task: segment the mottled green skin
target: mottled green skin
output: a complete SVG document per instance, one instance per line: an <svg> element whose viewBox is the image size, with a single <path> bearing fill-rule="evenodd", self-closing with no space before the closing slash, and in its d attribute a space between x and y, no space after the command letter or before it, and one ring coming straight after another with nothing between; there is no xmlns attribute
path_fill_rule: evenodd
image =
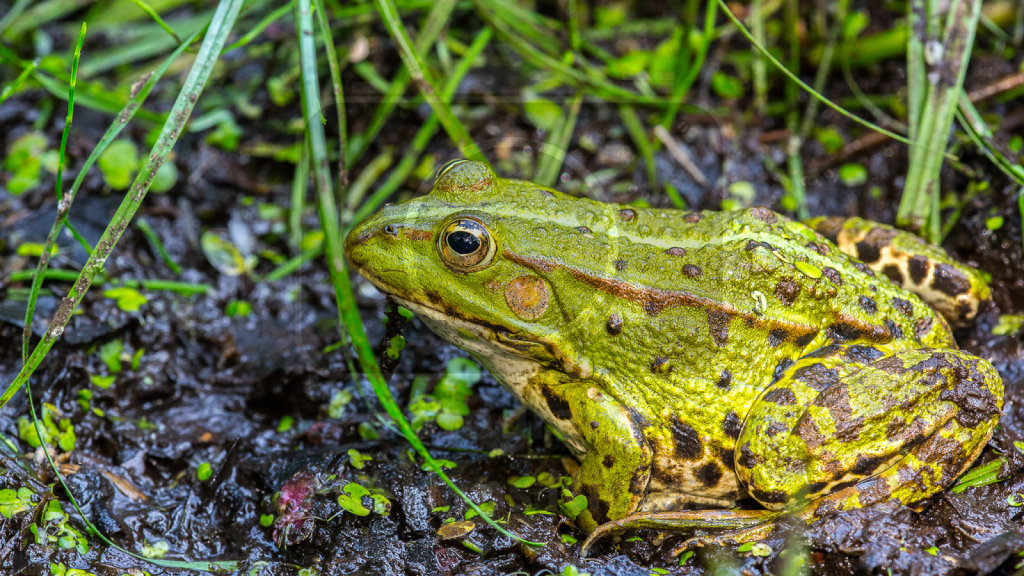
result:
<svg viewBox="0 0 1024 576"><path fill-rule="evenodd" d="M973 461L989 438L1002 406L1002 383L990 363L957 350L946 321L922 300L847 255L814 229L763 209L715 213L633 208L575 198L528 182L499 179L480 163L460 162L443 170L429 195L386 207L356 227L346 239L346 255L361 274L414 310L442 336L469 351L560 434L582 462L573 487L588 498L589 509L576 520L586 530L633 513L678 510L690 505L729 507L748 493L771 510L800 506L808 515L885 500L912 502L946 487ZM496 243L493 258L468 273L444 262L437 238L452 218L474 217ZM929 262L948 261L943 252L928 252Z"/></svg>

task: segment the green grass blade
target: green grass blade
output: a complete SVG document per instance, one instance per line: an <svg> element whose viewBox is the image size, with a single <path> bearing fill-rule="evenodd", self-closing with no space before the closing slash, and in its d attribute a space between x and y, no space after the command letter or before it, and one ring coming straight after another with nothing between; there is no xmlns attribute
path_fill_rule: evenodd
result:
<svg viewBox="0 0 1024 576"><path fill-rule="evenodd" d="M583 95L577 92L570 101L568 111L549 136L543 147L543 153L539 162L535 177L536 182L545 186L553 186L556 182L562 167L568 146L575 128L582 102Z"/></svg>
<svg viewBox="0 0 1024 576"><path fill-rule="evenodd" d="M932 56L940 60L935 63L943 72L937 75L935 82L928 82L927 93L918 121L917 145L910 150L908 175L897 213L897 224L919 229L930 242L938 242L941 235L938 206L940 190L939 181L950 130L965 77L980 14L981 0L954 0L949 5L941 43L930 42L940 53Z"/></svg>
<svg viewBox="0 0 1024 576"><path fill-rule="evenodd" d="M382 185L378 187L362 206L358 208L352 218L352 222L358 222L370 215L401 186L415 167L438 129L439 123L436 115L432 114L416 133L411 144L396 167ZM492 30L486 26L477 35L447 80L444 90L443 97L446 102L450 102L460 83L489 43L493 35Z"/></svg>
<svg viewBox="0 0 1024 576"><path fill-rule="evenodd" d="M450 107L439 98L435 82L421 63L393 0L377 0L376 4L383 20L392 38L398 46L400 54L415 83L446 131L465 157L490 164L472 140L464 125L452 114Z"/></svg>
<svg viewBox="0 0 1024 576"><path fill-rule="evenodd" d="M345 114L345 106L344 95L338 58L333 37L322 0L313 0L323 44L325 48L331 79L331 83L335 100L335 104L339 142L337 174L339 188L343 189L347 186L348 178L345 161L345 154L347 147L347 126Z"/></svg>
<svg viewBox="0 0 1024 576"><path fill-rule="evenodd" d="M63 226L67 225L71 229L67 216L80 188L86 177L89 170L107 148L116 138L139 110L155 85L174 61L188 48L198 35L197 31L168 56L158 68L146 76L146 80L142 85L131 97L86 159L67 193L61 194L58 188L58 210L54 223L49 232L33 278L25 317L24 334L30 334L34 317L35 305L53 248ZM91 247L85 244L86 253L92 253ZM69 101L73 100L73 95L69 89ZM26 351L28 347L23 339L23 346ZM62 180L59 176L57 182L58 187ZM1 407L7 401L0 401ZM76 237L81 237L75 232Z"/></svg>
<svg viewBox="0 0 1024 576"><path fill-rule="evenodd" d="M58 163L55 181L55 191L58 202L62 201L62 191L63 173L66 156L67 141L73 119L75 90L77 81L78 65L87 28L83 21L78 39L76 43L72 60L71 75L68 90L68 104L64 127L62 133L58 157ZM31 328L40 286L34 280L26 308L22 340L22 362L27 364L31 340ZM51 246L47 245L40 256L40 266L44 269L51 253Z"/></svg>
<svg viewBox="0 0 1024 576"><path fill-rule="evenodd" d="M12 83L5 87L0 93L0 104L7 100L25 81L37 69L37 62L31 62L22 70Z"/></svg>
<svg viewBox="0 0 1024 576"><path fill-rule="evenodd" d="M739 30L757 50L788 78L827 106L843 116L867 128L885 135L895 140L910 146L915 144L902 136L886 129L856 115L851 113L823 95L817 92L789 70L766 48L756 40L750 32L743 24L729 9L724 0L715 0L723 11Z"/></svg>
<svg viewBox="0 0 1024 576"><path fill-rule="evenodd" d="M102 270L106 261L144 199L158 168L167 158L184 127L211 73L241 6L243 0L223 0L219 5L191 69L150 154L147 164L139 173L89 257L76 282L53 316L48 330L14 380L0 396L1 409L29 379L63 331L75 310L86 294L93 280Z"/></svg>
<svg viewBox="0 0 1024 576"><path fill-rule="evenodd" d="M346 159L346 165L351 168L362 156L379 133L404 95L412 78L408 67L403 67L389 85L380 104L374 113L368 126L358 139L354 139ZM434 44L455 6L457 0L439 0L432 7L427 17L427 24L417 37L415 48L418 55L423 59Z"/></svg>
<svg viewBox="0 0 1024 576"><path fill-rule="evenodd" d="M238 48L246 46L261 34L265 29L278 20L293 11L295 0L291 0L286 4L280 7L268 14L238 40L224 49L225 53Z"/></svg>
<svg viewBox="0 0 1024 576"><path fill-rule="evenodd" d="M1024 186L1024 166L1009 159L996 147L992 141L993 135L980 114L966 94L961 91L957 114L958 121L977 148L987 156L992 163L1019 186Z"/></svg>
<svg viewBox="0 0 1024 576"><path fill-rule="evenodd" d="M158 26L170 35L177 44L180 44L182 41L175 31L165 22L155 10L142 0L129 0L133 3L149 16Z"/></svg>

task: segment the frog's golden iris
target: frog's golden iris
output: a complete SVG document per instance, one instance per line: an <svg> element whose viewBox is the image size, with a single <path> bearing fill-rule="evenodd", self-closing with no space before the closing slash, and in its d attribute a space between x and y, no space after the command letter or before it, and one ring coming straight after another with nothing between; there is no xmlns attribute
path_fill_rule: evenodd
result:
<svg viewBox="0 0 1024 576"><path fill-rule="evenodd" d="M478 220L463 217L457 218L446 224L438 238L438 251L443 262L455 271L462 272L470 272L482 269L491 263L496 247L487 229Z"/></svg>
<svg viewBox="0 0 1024 576"><path fill-rule="evenodd" d="M914 504L951 485L983 450L1001 413L1002 380L989 362L957 349L949 325L969 322L989 293L979 273L908 233L859 219L815 219L803 225L763 208L717 213L626 207L572 197L529 182L500 179L480 162L456 161L440 171L431 194L386 207L354 228L346 240L346 255L359 272L410 309L440 335L471 353L524 403L548 422L582 462L571 487L588 501L575 523L593 534L647 526L718 532L720 539L751 539L764 535L781 513L812 520L830 511L887 502ZM736 502L750 496L765 509L736 510Z"/></svg>

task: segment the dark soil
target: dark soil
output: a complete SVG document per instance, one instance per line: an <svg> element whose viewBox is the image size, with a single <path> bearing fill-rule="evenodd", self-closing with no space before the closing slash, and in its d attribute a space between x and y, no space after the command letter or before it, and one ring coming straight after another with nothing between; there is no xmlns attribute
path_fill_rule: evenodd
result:
<svg viewBox="0 0 1024 576"><path fill-rule="evenodd" d="M587 560L561 536L583 537L557 515L558 491L539 484L523 490L509 485L510 476L564 475L566 451L529 412L511 420L518 404L488 375L476 386L463 427L451 433L429 423L419 435L437 457L454 461L451 477L475 502L490 502L508 530L543 547L516 544L479 521L465 541L443 540L435 533L446 518L464 519L466 504L411 458L407 442L384 426L372 391L360 375L350 373L346 350L332 347L339 337L334 293L321 260L273 284L257 278L274 268L264 257L251 276L225 276L212 267L200 249L200 235L210 229L257 254L288 253L278 219L262 217L257 204L289 205L291 165L210 147L201 136L187 135L175 148L180 180L171 193L148 196L139 216L149 222L183 272L175 277L137 228L129 229L107 264L107 279L170 279L211 285L207 294L189 297L153 290L139 312L125 312L94 287L31 383L37 408L48 402L73 423L78 443L58 461L86 516L113 541L131 550L166 541L168 558L239 560L238 574L292 574L310 566L322 574L559 574L570 564L592 574L650 575L653 566L678 574L790 574L799 561L818 574L936 574L1015 573L1024 549L1024 495L1024 454L1013 443L1024 439L1024 337L992 335L999 314L1024 314L1024 260L1014 187L983 157L965 150L960 162L989 179L989 190L968 202L944 245L955 255L991 275L994 304L957 339L966 350L991 360L1003 377L1007 395L1001 425L979 462L1005 457L1000 483L937 496L917 510L878 507L836 514L812 525L783 527L769 537L767 557L729 547L699 549L681 568L665 555L680 539L646 532L622 544L602 543ZM783 189L761 160L766 155L784 166L781 120L753 118L741 107L716 101L702 78L693 97L714 113L683 115L672 134L687 146L714 189L704 191L663 150L657 154L658 177L673 182L692 207L718 209L729 182L748 180L757 187L756 203L778 208ZM55 211L52 175L34 191L17 197L7 193L0 175L0 382L6 387L20 367L25 282L11 282L10 273L35 267L35 259L16 255L19 244L44 241ZM466 81L461 103L478 142L506 177L531 164L544 136L490 96L516 77L498 52ZM892 222L907 158L902 145L885 144L848 160L865 164L870 175L867 183L846 187L831 167L807 177L811 213L854 215ZM0 522L0 573L48 575L54 562L104 575L144 569L151 575L182 573L137 561L91 537L85 554L36 541L29 527L41 522L41 506ZM0 447L0 488L30 487L39 503L55 497L74 511L41 454L19 439L18 420L29 412L23 392L0 412L0 433L15 449ZM566 163L571 189L583 175L606 167L600 160L631 145L613 104L587 103ZM389 384L403 407L415 376L423 374L436 381L450 358L463 355L412 320L404 331L408 342ZM93 174L72 210L72 223L94 243L120 200ZM614 178L589 194L602 200L669 202L646 184L643 164L632 153ZM28 92L0 106L0 151L39 121L42 92ZM76 111L65 189L110 119L82 108ZM348 481L382 491L392 503L389 515L344 513L336 500ZM386 342L383 298L359 278L356 286L371 342ZM107 390L90 384L90 375L109 374L97 350L116 339L124 344L124 367ZM887 95L903 89L898 62L872 69L864 88ZM423 119L416 108L393 118L380 145L407 142ZM1016 63L990 57L972 66L972 89L1014 71ZM48 282L38 303L36 338L70 285ZM65 236L52 268L78 269L85 253ZM356 131L370 118L375 102L354 98L349 112ZM829 111L818 123L836 126L852 140L864 132ZM63 112L47 117L42 129L55 148L63 123ZM262 118L243 126L245 144L265 140ZM825 166L827 156L815 142L805 146L807 164ZM252 304L249 317L229 317L224 310L233 299ZM328 405L340 390L353 394L350 402L329 418ZM432 150L439 164L457 154L440 138ZM967 178L949 169L945 189L962 190ZM1012 117L1011 102L989 104L985 112ZM352 461L352 449L373 458L360 470ZM404 194L421 193L430 181L412 181ZM283 125L295 110L269 107ZM848 91L839 81L825 92L840 98ZM206 461L213 473L201 482L195 471ZM583 134L598 142L594 150L577 146ZM985 220L1002 215L1004 226L990 231ZM131 138L143 143L146 130L134 127ZM527 515L527 505L557 512ZM89 389L93 398L83 408L81 391ZM274 525L261 526L265 514L275 514ZM126 360L140 352L136 369ZM77 516L69 524L85 531ZM315 213L305 223L315 229Z"/></svg>

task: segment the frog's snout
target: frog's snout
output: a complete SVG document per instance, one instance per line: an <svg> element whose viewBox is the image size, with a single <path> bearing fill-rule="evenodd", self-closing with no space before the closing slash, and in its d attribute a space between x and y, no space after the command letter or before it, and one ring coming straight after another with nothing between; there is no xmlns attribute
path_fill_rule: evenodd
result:
<svg viewBox="0 0 1024 576"><path fill-rule="evenodd" d="M344 244L344 252L349 262L358 270L364 269L369 259L371 250L368 245L376 234L376 227L372 225L373 217L358 224L347 234Z"/></svg>

